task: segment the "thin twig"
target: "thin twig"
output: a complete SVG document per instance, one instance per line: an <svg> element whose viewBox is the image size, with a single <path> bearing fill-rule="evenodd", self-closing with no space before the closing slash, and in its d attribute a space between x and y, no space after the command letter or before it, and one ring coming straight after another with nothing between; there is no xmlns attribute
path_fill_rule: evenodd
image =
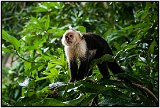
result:
<svg viewBox="0 0 160 108"><path fill-rule="evenodd" d="M46 64L46 62L38 62L30 61L20 56L17 50L16 49L16 54L17 54L19 58L23 59L25 61L32 63L42 63Z"/></svg>
<svg viewBox="0 0 160 108"><path fill-rule="evenodd" d="M2 19L2 21L6 21L11 19L15 17L12 16L7 18Z"/></svg>
<svg viewBox="0 0 160 108"><path fill-rule="evenodd" d="M134 85L138 87L139 88L143 89L144 90L153 97L157 104L158 100L158 99L149 89L142 85L134 83L131 83Z"/></svg>

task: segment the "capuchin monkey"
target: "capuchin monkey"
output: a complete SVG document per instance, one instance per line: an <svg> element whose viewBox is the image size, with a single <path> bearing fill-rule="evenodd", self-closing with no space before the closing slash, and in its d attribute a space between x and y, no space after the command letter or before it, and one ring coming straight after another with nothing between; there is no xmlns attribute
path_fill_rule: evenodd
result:
<svg viewBox="0 0 160 108"><path fill-rule="evenodd" d="M92 70L91 69L89 73L89 67L92 60L100 58L104 55L107 54L113 55L112 51L108 44L103 38L98 35L91 33L80 33L80 32L73 29L69 29L64 33L61 41L64 46L65 52L69 66L71 74L71 77L70 82L81 80L86 77L92 74ZM103 76L103 78L110 78L109 71L108 73L108 68L115 74L124 72L120 66L119 66L115 60L112 62L105 61L97 65L100 71ZM79 70L78 67L77 58L80 62Z"/></svg>

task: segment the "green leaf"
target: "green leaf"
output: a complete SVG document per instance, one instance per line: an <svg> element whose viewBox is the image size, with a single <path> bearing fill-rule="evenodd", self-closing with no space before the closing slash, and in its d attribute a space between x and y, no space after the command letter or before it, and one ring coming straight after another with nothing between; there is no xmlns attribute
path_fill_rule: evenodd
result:
<svg viewBox="0 0 160 108"><path fill-rule="evenodd" d="M95 93L103 91L105 89L107 89L105 87L98 84L93 84L85 81L76 82L81 85L78 87L79 90L84 92L91 93Z"/></svg>
<svg viewBox="0 0 160 108"><path fill-rule="evenodd" d="M118 42L114 42L114 45L115 47L118 51L121 50L121 45L118 44Z"/></svg>
<svg viewBox="0 0 160 108"><path fill-rule="evenodd" d="M111 85L121 88L125 88L126 87L122 81L113 80L107 79L101 79L99 83L101 84L99 85L105 85L110 86Z"/></svg>
<svg viewBox="0 0 160 108"><path fill-rule="evenodd" d="M28 97L20 98L15 105L16 106L66 106L68 105L64 103L55 99L51 98L44 98L46 99L37 98L34 94L32 97Z"/></svg>
<svg viewBox="0 0 160 108"><path fill-rule="evenodd" d="M20 42L14 37L9 35L5 30L2 30L2 39L3 39L9 42L14 46L17 51L18 51L20 46Z"/></svg>
<svg viewBox="0 0 160 108"><path fill-rule="evenodd" d="M61 37L64 33L66 31L62 30L58 30L60 31L55 32L54 37Z"/></svg>
<svg viewBox="0 0 160 108"><path fill-rule="evenodd" d="M135 106L137 105L133 103L129 100L123 99L120 98L122 97L117 96L119 97L116 96L114 97L107 97L103 100L100 102L99 103L100 106ZM139 106L138 104L137 106Z"/></svg>
<svg viewBox="0 0 160 108"><path fill-rule="evenodd" d="M79 94L81 95L77 98L69 101L62 102L69 105L70 106L77 106L77 104L79 104L85 97L85 95L83 94Z"/></svg>
<svg viewBox="0 0 160 108"><path fill-rule="evenodd" d="M113 62L114 60L112 56L113 55L107 54L106 54L101 57L101 58L93 60L90 65L90 68L92 68L97 64L99 64L105 61Z"/></svg>
<svg viewBox="0 0 160 108"><path fill-rule="evenodd" d="M31 63L26 61L24 63L24 68L26 72L28 70L31 69Z"/></svg>
<svg viewBox="0 0 160 108"><path fill-rule="evenodd" d="M27 92L26 92L28 97L33 97L31 96L35 95L36 91L35 93L35 80L33 80L31 79L29 83L27 88Z"/></svg>
<svg viewBox="0 0 160 108"><path fill-rule="evenodd" d="M43 8L39 7L35 7L32 12L48 12L48 9Z"/></svg>
<svg viewBox="0 0 160 108"><path fill-rule="evenodd" d="M42 78L36 77L36 78L35 82L46 79L49 79L49 76L45 77L40 77Z"/></svg>
<svg viewBox="0 0 160 108"><path fill-rule="evenodd" d="M77 30L81 32L86 32L86 28L83 26L78 26L78 29Z"/></svg>
<svg viewBox="0 0 160 108"><path fill-rule="evenodd" d="M49 33L53 33L57 32L57 28L54 27L54 28L48 30L47 32Z"/></svg>
<svg viewBox="0 0 160 108"><path fill-rule="evenodd" d="M66 32L64 30L54 27L53 28L48 30L48 31L46 32L51 33L55 36L53 37L60 37Z"/></svg>
<svg viewBox="0 0 160 108"><path fill-rule="evenodd" d="M53 77L58 77L58 73L59 71L57 69L53 68L50 70L51 74L49 74Z"/></svg>
<svg viewBox="0 0 160 108"><path fill-rule="evenodd" d="M22 92L21 93L22 97L25 96L25 90L26 89L22 88Z"/></svg>
<svg viewBox="0 0 160 108"><path fill-rule="evenodd" d="M154 53L154 48L157 44L158 43L154 40L153 40L149 48L149 53L152 54Z"/></svg>
<svg viewBox="0 0 160 108"><path fill-rule="evenodd" d="M91 101L98 95L94 94L90 94L92 95L89 95L89 97L85 98L82 102L80 106L87 106L91 103L89 102L93 102Z"/></svg>
<svg viewBox="0 0 160 108"><path fill-rule="evenodd" d="M68 105L64 103L55 99L51 98L46 98L40 101L35 102L37 103L33 103L33 106L66 106Z"/></svg>
<svg viewBox="0 0 160 108"><path fill-rule="evenodd" d="M10 49L3 47L2 48L2 52L5 53L10 53L12 51Z"/></svg>
<svg viewBox="0 0 160 108"><path fill-rule="evenodd" d="M131 25L126 27L121 30L122 31L124 31L135 28L143 28L147 26L148 25L150 24L144 23L139 23L141 24Z"/></svg>
<svg viewBox="0 0 160 108"><path fill-rule="evenodd" d="M48 14L48 17L45 23L45 30L48 30L50 23L50 18Z"/></svg>
<svg viewBox="0 0 160 108"><path fill-rule="evenodd" d="M56 9L60 9L59 10L63 8L63 3L61 2L55 2L54 8Z"/></svg>

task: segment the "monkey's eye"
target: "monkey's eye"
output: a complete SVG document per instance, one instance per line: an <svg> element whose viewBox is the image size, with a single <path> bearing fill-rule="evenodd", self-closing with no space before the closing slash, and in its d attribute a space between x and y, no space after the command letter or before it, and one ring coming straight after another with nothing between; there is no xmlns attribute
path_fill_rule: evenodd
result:
<svg viewBox="0 0 160 108"><path fill-rule="evenodd" d="M68 38L68 35L66 35L65 38Z"/></svg>
<svg viewBox="0 0 160 108"><path fill-rule="evenodd" d="M68 36L72 38L73 36L74 35L70 35Z"/></svg>

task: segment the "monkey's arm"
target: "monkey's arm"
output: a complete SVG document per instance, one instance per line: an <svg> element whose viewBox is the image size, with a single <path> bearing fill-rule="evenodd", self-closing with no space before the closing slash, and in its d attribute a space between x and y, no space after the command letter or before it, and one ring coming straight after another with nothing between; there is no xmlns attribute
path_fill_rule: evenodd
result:
<svg viewBox="0 0 160 108"><path fill-rule="evenodd" d="M77 64L75 59L73 60L71 60L69 64L70 71L71 73L71 77L70 82L74 82L76 80L78 68Z"/></svg>

